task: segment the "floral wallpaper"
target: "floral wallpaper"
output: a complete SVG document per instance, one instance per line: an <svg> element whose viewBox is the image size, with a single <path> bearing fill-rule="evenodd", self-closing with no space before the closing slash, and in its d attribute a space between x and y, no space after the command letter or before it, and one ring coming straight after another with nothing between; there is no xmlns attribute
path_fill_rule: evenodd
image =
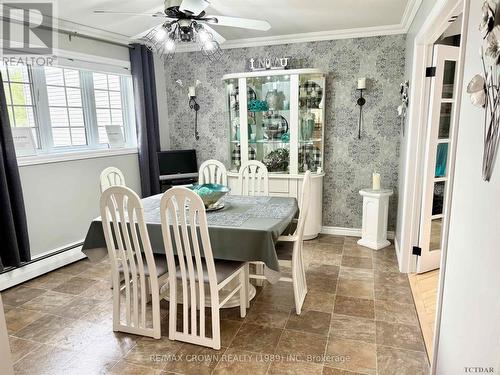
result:
<svg viewBox="0 0 500 375"><path fill-rule="evenodd" d="M225 121L225 88L221 78L225 74L245 71L246 59L251 57L282 56L292 57L293 68L320 68L327 72L324 170L326 174L324 181L324 202L323 225L360 229L362 221L362 199L358 192L361 188L371 187L371 177L373 170L381 173L382 188L392 188L395 194L390 198L389 230L393 230L396 222L400 137L398 112L400 83L404 81L405 55L405 35L395 35L364 38L337 40L224 50L224 56L221 61L215 63L207 61L199 52L177 54L173 59L165 62L167 97L167 103L159 103L167 106L171 149L196 148L199 162L213 157L229 165L228 126ZM199 142L194 139L194 113L189 109L186 88L180 88L175 82L179 79L189 86L196 80L203 82L197 93L201 108L198 114ZM363 109L363 128L361 141L357 137L357 129L359 109L355 104L359 94L356 90L357 77L367 77L366 104Z"/></svg>

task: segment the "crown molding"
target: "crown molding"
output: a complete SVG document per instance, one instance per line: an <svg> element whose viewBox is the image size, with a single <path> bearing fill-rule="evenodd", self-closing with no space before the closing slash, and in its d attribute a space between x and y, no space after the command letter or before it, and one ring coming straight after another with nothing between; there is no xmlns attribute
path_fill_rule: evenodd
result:
<svg viewBox="0 0 500 375"><path fill-rule="evenodd" d="M408 0L405 10L402 16L401 23L401 25L405 31L405 33L407 33L421 5L423 0Z"/></svg>
<svg viewBox="0 0 500 375"><path fill-rule="evenodd" d="M302 43L308 42L358 38L389 35L403 34L407 32L401 24L376 27L371 27L347 29L307 33L280 35L278 36L228 40L221 45L221 49L227 49L276 45ZM178 46L176 52L193 52L199 50L196 44L183 46L183 45Z"/></svg>

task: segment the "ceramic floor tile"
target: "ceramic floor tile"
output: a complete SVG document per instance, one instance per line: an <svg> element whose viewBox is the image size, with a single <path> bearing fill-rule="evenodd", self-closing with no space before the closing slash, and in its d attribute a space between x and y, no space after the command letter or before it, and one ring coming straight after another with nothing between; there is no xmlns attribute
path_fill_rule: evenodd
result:
<svg viewBox="0 0 500 375"><path fill-rule="evenodd" d="M112 294L111 281L109 280L97 280L92 286L92 288L89 288L80 294L81 297L100 300L107 300L112 298Z"/></svg>
<svg viewBox="0 0 500 375"><path fill-rule="evenodd" d="M65 273L74 277L91 268L94 264L87 259L83 259L83 260L78 261L66 266L59 269L58 271L62 273Z"/></svg>
<svg viewBox="0 0 500 375"><path fill-rule="evenodd" d="M378 374L381 375L427 375L429 372L429 368L427 359L427 355L423 352L418 352L399 349L378 345L377 352Z"/></svg>
<svg viewBox="0 0 500 375"><path fill-rule="evenodd" d="M102 301L92 299L84 298L77 298L60 307L51 310L51 314L65 317L75 319L80 319L87 314L93 311Z"/></svg>
<svg viewBox="0 0 500 375"><path fill-rule="evenodd" d="M322 312L331 313L333 309L335 297L335 294L315 291L316 290L309 290L307 294L303 304L302 309L307 310L321 311Z"/></svg>
<svg viewBox="0 0 500 375"><path fill-rule="evenodd" d="M306 332L324 336L327 336L329 330L331 315L330 313L325 313L317 311L302 310L300 315L297 315L294 310L291 314L286 326L287 329Z"/></svg>
<svg viewBox="0 0 500 375"><path fill-rule="evenodd" d="M373 319L375 315L374 310L374 301L367 299L356 298L340 296L337 295L335 301L334 309L334 313L340 314L360 317L362 318Z"/></svg>
<svg viewBox="0 0 500 375"><path fill-rule="evenodd" d="M257 303L250 309L244 322L251 323L278 328L284 328L287 322L291 312L291 308L286 306L275 306L264 304Z"/></svg>
<svg viewBox="0 0 500 375"><path fill-rule="evenodd" d="M265 375L269 366L269 363L263 360L259 354L237 350L228 348L212 373L213 375L231 375L235 374L242 375Z"/></svg>
<svg viewBox="0 0 500 375"><path fill-rule="evenodd" d="M416 313L415 306L412 304L407 304L382 300L375 300L375 316L376 320L406 324L418 325L418 319Z"/></svg>
<svg viewBox="0 0 500 375"><path fill-rule="evenodd" d="M74 277L61 284L52 290L57 292L70 294L77 295L85 291L90 288L91 288L95 285L96 281L87 278L79 277Z"/></svg>
<svg viewBox="0 0 500 375"><path fill-rule="evenodd" d="M9 341L11 353L12 362L15 363L23 357L34 350L40 347L42 344L31 341L18 338L9 335Z"/></svg>
<svg viewBox="0 0 500 375"><path fill-rule="evenodd" d="M329 340L326 352L327 357L327 361L325 361L325 366L369 374L376 374L377 358L376 345L360 341L341 339L334 339Z"/></svg>
<svg viewBox="0 0 500 375"><path fill-rule="evenodd" d="M61 370L75 355L75 353L70 351L47 345L42 345L28 354L22 360L15 363L14 366L14 371L16 375L33 375L36 368L36 374L61 374Z"/></svg>
<svg viewBox="0 0 500 375"><path fill-rule="evenodd" d="M372 258L372 253L373 255L374 250L368 248L357 244L344 244L343 253L344 255L354 257L361 257Z"/></svg>
<svg viewBox="0 0 500 375"><path fill-rule="evenodd" d="M163 337L159 340L144 337L138 340L136 344L124 358L126 362L158 370L161 370L173 361L173 355L178 352L182 345L182 343L177 341L170 341L167 337Z"/></svg>
<svg viewBox="0 0 500 375"><path fill-rule="evenodd" d="M23 286L19 286L6 290L1 293L3 303L10 306L17 307L45 293L46 291L42 289L25 287Z"/></svg>
<svg viewBox="0 0 500 375"><path fill-rule="evenodd" d="M280 282L280 283L273 285L267 285L256 299L256 303L260 303L264 304L282 306L287 306L291 307L294 306L294 296L292 287L291 283Z"/></svg>
<svg viewBox="0 0 500 375"><path fill-rule="evenodd" d="M339 273L339 280L362 281L370 281L374 284L374 271L369 269L354 268L342 266Z"/></svg>
<svg viewBox="0 0 500 375"><path fill-rule="evenodd" d="M35 288L45 289L49 290L54 288L65 282L72 277L66 273L61 272L56 270L57 271L50 272L46 274L31 280L23 284L23 285Z"/></svg>
<svg viewBox="0 0 500 375"><path fill-rule="evenodd" d="M371 269L373 268L372 259L370 258L365 258L343 255L342 258L342 266L344 266L354 268Z"/></svg>
<svg viewBox="0 0 500 375"><path fill-rule="evenodd" d="M168 362L164 370L187 375L196 375L211 374L217 365L225 350L225 348L221 348L221 350L215 350L210 348L188 344L184 344L177 353L179 360L177 360Z"/></svg>
<svg viewBox="0 0 500 375"><path fill-rule="evenodd" d="M294 331L286 329L282 334L277 348L276 353L282 356L285 361L288 355L290 360L294 360L318 363L322 363L327 341L326 337L310 333Z"/></svg>
<svg viewBox="0 0 500 375"><path fill-rule="evenodd" d="M320 243L326 243L339 244L343 245L345 241L346 238L343 236L339 236L324 234L319 234L319 236L313 241Z"/></svg>
<svg viewBox="0 0 500 375"><path fill-rule="evenodd" d="M353 280L339 279L336 294L342 296L352 297L356 298L373 299L374 297L374 283L371 281L361 281Z"/></svg>
<svg viewBox="0 0 500 375"><path fill-rule="evenodd" d="M159 370L157 370L150 368L129 363L122 360L115 365L109 372L110 375L159 375L163 373Z"/></svg>
<svg viewBox="0 0 500 375"><path fill-rule="evenodd" d="M423 339L420 328L417 326L412 325L396 324L379 321L376 322L377 340L377 344L387 346L417 351L425 351Z"/></svg>
<svg viewBox="0 0 500 375"><path fill-rule="evenodd" d="M57 335L65 328L72 324L73 320L51 315L45 315L33 322L14 334L16 337L34 341L41 343L47 343L51 340Z"/></svg>
<svg viewBox="0 0 500 375"><path fill-rule="evenodd" d="M17 332L18 331L45 315L44 313L39 312L25 309L21 308L15 308L6 313L5 317L9 333Z"/></svg>
<svg viewBox="0 0 500 375"><path fill-rule="evenodd" d="M249 351L257 353L265 353L270 354L274 353L283 330L274 328L252 324L244 324L239 330L230 347L234 349Z"/></svg>
<svg viewBox="0 0 500 375"><path fill-rule="evenodd" d="M273 362L270 367L268 373L270 375L301 375L305 374L310 375L321 375L322 373L323 366L317 363L299 362L285 362L282 361L278 362Z"/></svg>
<svg viewBox="0 0 500 375"><path fill-rule="evenodd" d="M72 301L76 297L73 295L51 291L46 291L45 293L23 304L21 308L32 310L49 313L53 310L59 308L64 305Z"/></svg>
<svg viewBox="0 0 500 375"><path fill-rule="evenodd" d="M374 320L345 315L333 314L332 316L330 332L330 338L334 340L336 338L357 340L372 343L376 343L376 325Z"/></svg>

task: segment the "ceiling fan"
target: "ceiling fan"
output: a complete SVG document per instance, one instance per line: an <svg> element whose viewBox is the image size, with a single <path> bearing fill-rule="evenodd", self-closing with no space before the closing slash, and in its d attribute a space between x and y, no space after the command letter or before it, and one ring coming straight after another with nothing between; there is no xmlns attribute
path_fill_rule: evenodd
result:
<svg viewBox="0 0 500 375"><path fill-rule="evenodd" d="M96 10L95 14L106 14L140 16L146 16L161 19L163 22L131 38L143 42L153 51L163 56L173 57L177 44L182 43L198 42L203 53L211 60L217 60L223 55L220 46L226 39L209 25L216 25L263 31L268 31L272 27L267 21L225 16L207 15L205 10L210 4L210 0L165 0L164 4L165 8L164 12L150 13L118 12L114 11Z"/></svg>

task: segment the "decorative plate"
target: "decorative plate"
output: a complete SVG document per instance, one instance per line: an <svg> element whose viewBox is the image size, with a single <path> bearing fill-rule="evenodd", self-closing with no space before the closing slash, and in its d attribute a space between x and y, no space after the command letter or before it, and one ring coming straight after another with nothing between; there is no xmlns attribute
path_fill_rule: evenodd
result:
<svg viewBox="0 0 500 375"><path fill-rule="evenodd" d="M206 207L206 212L213 212L221 210L225 207L225 204L222 202L218 202L209 207L207 209Z"/></svg>
<svg viewBox="0 0 500 375"><path fill-rule="evenodd" d="M277 114L271 114L264 117L262 126L266 139L281 139L282 135L288 132L289 128L286 118L281 115Z"/></svg>
<svg viewBox="0 0 500 375"><path fill-rule="evenodd" d="M322 100L323 94L323 88L317 83L313 81L307 81L299 86L299 99L300 107L313 108L318 108Z"/></svg>
<svg viewBox="0 0 500 375"><path fill-rule="evenodd" d="M237 85L230 94L230 106L235 110L239 110L239 89ZM247 102L258 99L257 98L257 96L253 88L249 86L247 86Z"/></svg>

